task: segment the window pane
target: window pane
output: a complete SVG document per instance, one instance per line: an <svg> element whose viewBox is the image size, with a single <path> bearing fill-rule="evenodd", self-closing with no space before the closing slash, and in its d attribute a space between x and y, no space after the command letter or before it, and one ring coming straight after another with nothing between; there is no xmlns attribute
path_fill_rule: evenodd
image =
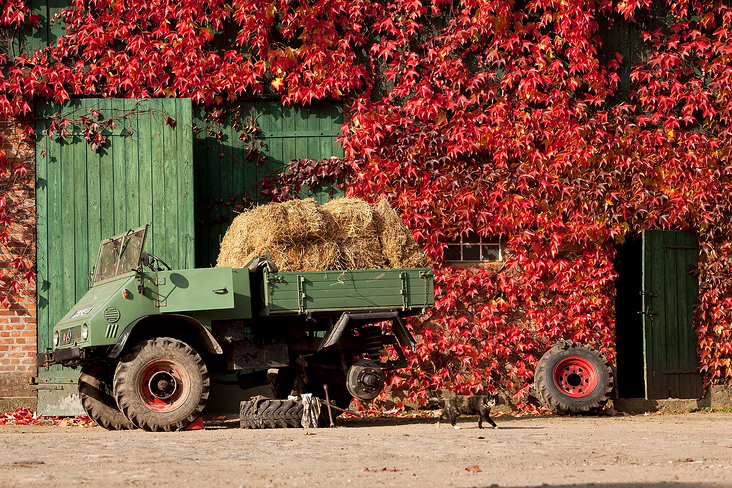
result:
<svg viewBox="0 0 732 488"><path fill-rule="evenodd" d="M482 258L485 261L500 261L499 245L496 244L483 245Z"/></svg>
<svg viewBox="0 0 732 488"><path fill-rule="evenodd" d="M467 244L463 246L463 260L468 261L480 261L480 246L476 244Z"/></svg>
<svg viewBox="0 0 732 488"><path fill-rule="evenodd" d="M480 236L474 232L470 232L464 237L463 238L463 242L466 243L479 243L480 241Z"/></svg>
<svg viewBox="0 0 732 488"><path fill-rule="evenodd" d="M446 249L445 248L444 259L447 261L461 261L460 249L460 245L448 245Z"/></svg>

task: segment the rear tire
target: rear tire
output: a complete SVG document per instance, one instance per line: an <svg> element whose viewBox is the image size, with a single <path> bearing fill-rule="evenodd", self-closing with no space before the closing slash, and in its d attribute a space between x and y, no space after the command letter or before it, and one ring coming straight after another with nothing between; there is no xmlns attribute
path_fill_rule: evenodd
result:
<svg viewBox="0 0 732 488"><path fill-rule="evenodd" d="M614 383L612 371L607 361L600 352L586 345L569 342L560 342L544 354L538 363L535 372L534 389L539 400L552 412L563 414L575 414L593 412L601 409L610 398Z"/></svg>
<svg viewBox="0 0 732 488"><path fill-rule="evenodd" d="M83 366L78 382L79 394L82 406L89 417L100 426L108 430L121 430L134 429L135 425L127 419L119 409L113 397L107 392L107 388L112 382L112 377L106 365L88 365Z"/></svg>
<svg viewBox="0 0 732 488"><path fill-rule="evenodd" d="M171 431L184 429L197 418L204 408L209 395L210 383L207 367L197 352L186 343L170 337L159 337L141 342L132 348L124 357L117 366L114 377L114 393L117 404L124 415L136 426L149 431Z"/></svg>

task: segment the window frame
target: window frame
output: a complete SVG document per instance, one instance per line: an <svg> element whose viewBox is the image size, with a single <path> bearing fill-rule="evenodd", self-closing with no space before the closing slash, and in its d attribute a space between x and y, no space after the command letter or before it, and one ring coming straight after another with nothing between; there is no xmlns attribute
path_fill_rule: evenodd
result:
<svg viewBox="0 0 732 488"><path fill-rule="evenodd" d="M504 244L503 239L489 238L476 233L470 233L468 234L460 233L457 239L446 243L447 247L445 251L450 247L458 247L460 251L460 260L448 259L445 257L444 262L448 264L498 264L503 263L505 259ZM497 260L490 260L484 259L483 252L484 246L490 246L493 245L497 246L498 256ZM479 259L465 259L464 256L465 255L464 248L469 245L478 246L479 250ZM472 241L474 235L477 240Z"/></svg>

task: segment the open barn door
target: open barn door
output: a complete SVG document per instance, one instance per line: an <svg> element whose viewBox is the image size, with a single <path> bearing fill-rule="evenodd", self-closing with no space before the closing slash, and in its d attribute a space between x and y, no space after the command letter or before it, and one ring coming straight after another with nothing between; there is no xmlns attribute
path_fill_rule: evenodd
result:
<svg viewBox="0 0 732 488"><path fill-rule="evenodd" d="M692 308L698 297L698 279L694 272L698 264L698 242L694 233L677 231L645 230L639 239L627 242L618 248L615 266L618 276L616 283L617 388L619 397L655 399L676 398L699 398L702 393L702 376L699 372L696 352L697 342L692 325L693 317Z"/></svg>
<svg viewBox="0 0 732 488"><path fill-rule="evenodd" d="M153 223L148 239L147 250L161 256L174 268L193 267L194 260L192 105L190 99L141 100L132 99L85 99L71 101L63 107L45 103L37 107L36 181L37 201L37 291L38 351L51 347L53 326L88 289L88 275L94 263L102 239L149 223ZM38 371L38 412L48 415L66 415L83 414L76 387L80 369L54 367ZM105 141L93 148L85 139L82 117L99 123L99 132ZM50 130L52 120L57 126L62 119L69 121L63 136Z"/></svg>
<svg viewBox="0 0 732 488"><path fill-rule="evenodd" d="M642 237L642 250L643 254L642 279L643 287L641 291L642 307L641 312L644 335L644 354L645 398L650 399L675 398L700 398L702 394L702 376L699 371L696 353L697 341L692 325L693 321L692 308L698 297L699 283L695 272L698 266L698 243L696 235L690 232L645 230Z"/></svg>

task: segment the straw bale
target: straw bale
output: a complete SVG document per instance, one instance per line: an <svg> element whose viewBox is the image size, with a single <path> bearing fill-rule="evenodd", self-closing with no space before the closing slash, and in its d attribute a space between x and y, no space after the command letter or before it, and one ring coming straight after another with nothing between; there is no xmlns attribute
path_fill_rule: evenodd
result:
<svg viewBox="0 0 732 488"><path fill-rule="evenodd" d="M353 198L337 198L326 203L321 207L323 212L328 220L328 237L334 240L339 240L374 236L376 231L373 210L369 204L361 199Z"/></svg>
<svg viewBox="0 0 732 488"><path fill-rule="evenodd" d="M323 204L322 210L329 222L327 235L328 239L339 244L342 266L346 269L366 269L381 268L385 266L385 262L380 243L377 236L373 210L370 204L360 199L352 198L338 198Z"/></svg>
<svg viewBox="0 0 732 488"><path fill-rule="evenodd" d="M367 237L341 239L337 242L341 256L341 264L344 269L367 269L382 268L386 265L384 257L378 237L374 235Z"/></svg>
<svg viewBox="0 0 732 488"><path fill-rule="evenodd" d="M314 271L342 269L340 262L341 255L339 247L336 243L323 240L318 241L313 241L296 243L289 246L270 249L270 255L271 259L278 267L280 271Z"/></svg>
<svg viewBox="0 0 732 488"><path fill-rule="evenodd" d="M259 249L266 248L272 245L283 227L287 222L287 215L285 209L281 207L271 207L267 205L253 208L235 217L224 236L221 243L220 252L217 262L217 266L243 267Z"/></svg>
<svg viewBox="0 0 732 488"><path fill-rule="evenodd" d="M377 233L383 253L390 267L395 268L420 267L428 267L432 266L431 260L422 250L397 212L391 207L386 199L382 199L373 206L373 217Z"/></svg>
<svg viewBox="0 0 732 488"><path fill-rule="evenodd" d="M325 235L327 231L328 220L318 205L313 198L298 200L293 200L267 205L264 207L277 206L285 212L286 218L286 223L281 229L275 240L280 241L291 240L295 242L308 239L322 239Z"/></svg>

